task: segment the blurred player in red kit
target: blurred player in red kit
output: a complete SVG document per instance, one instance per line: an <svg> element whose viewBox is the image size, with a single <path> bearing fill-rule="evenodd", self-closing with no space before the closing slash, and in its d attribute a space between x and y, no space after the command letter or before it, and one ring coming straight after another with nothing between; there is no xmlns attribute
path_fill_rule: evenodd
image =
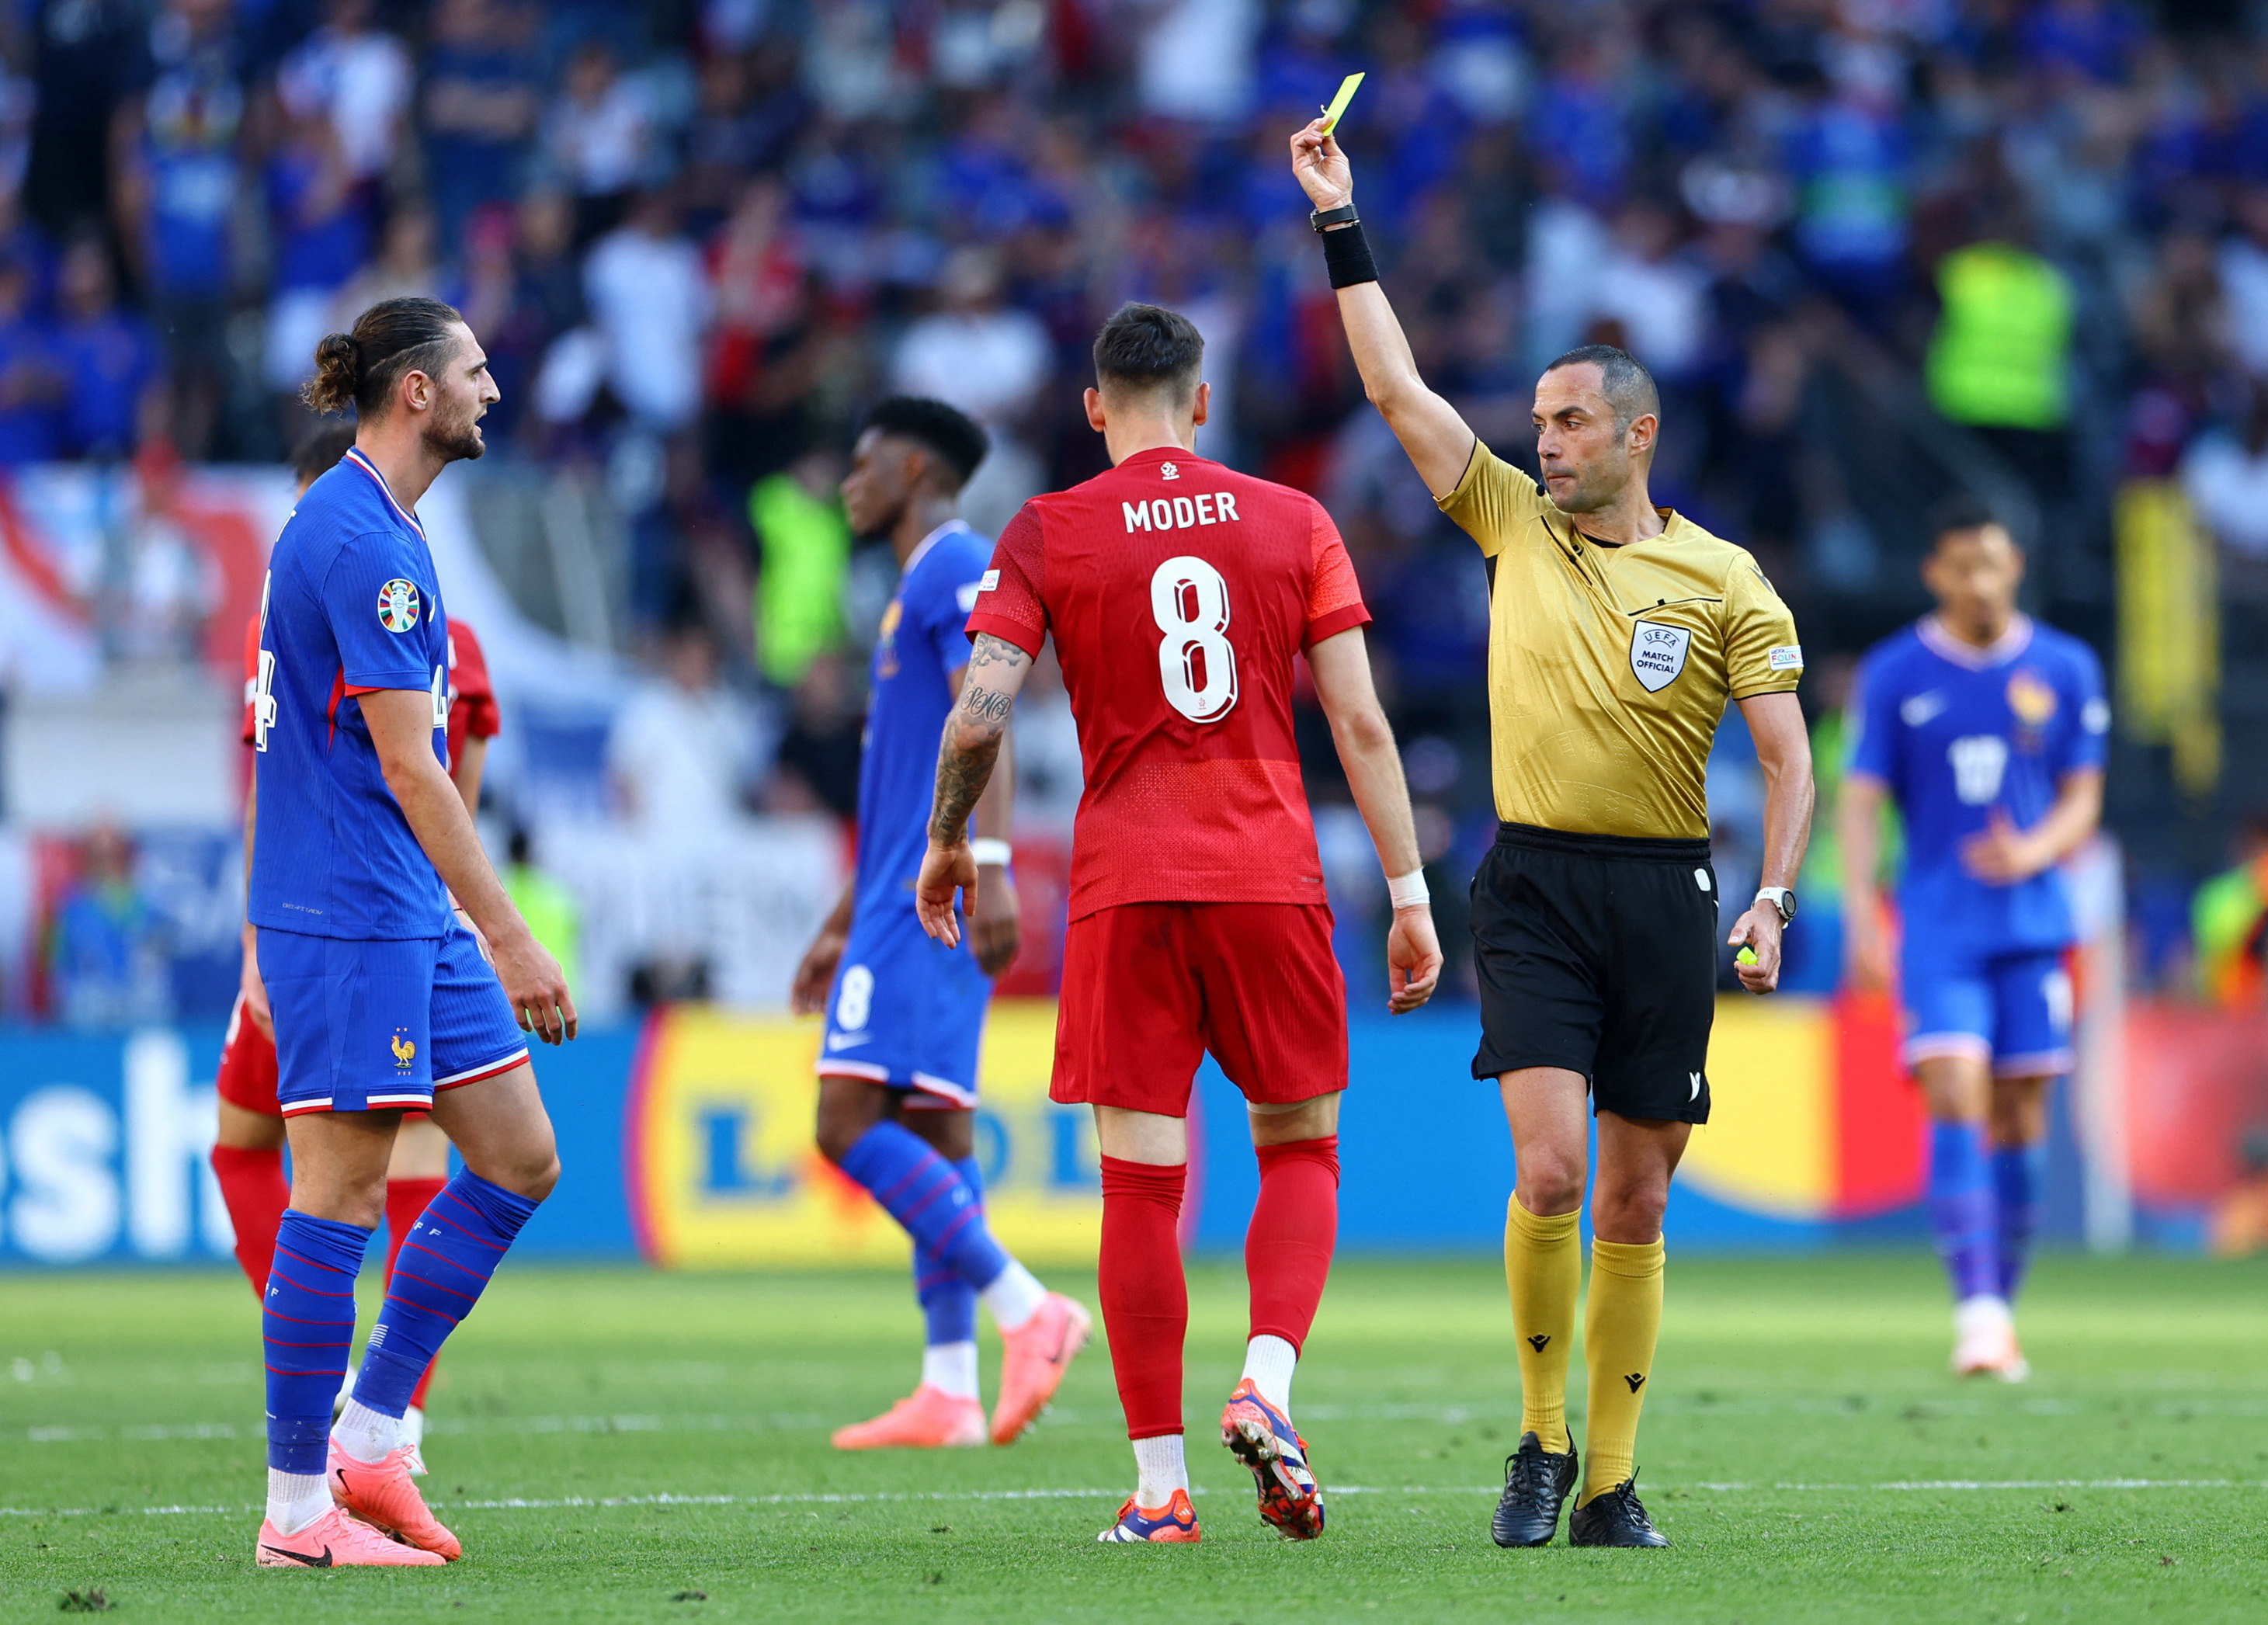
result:
<svg viewBox="0 0 2268 1625"><path fill-rule="evenodd" d="M277 1062L270 1011L247 923L239 994L231 1016L218 1071L219 1125L211 1160L235 1233L235 1254L258 1296L262 1293L289 1189L281 1164L285 1125L277 1100ZM468 623L451 618L448 737L452 774L469 812L476 813L489 742L500 730L499 714L481 648ZM387 1180L389 1275L409 1226L447 1181L450 1148L446 1136L423 1113L406 1113L394 1147ZM320 425L303 438L291 455L297 500L355 444L353 424ZM255 613L247 629L245 745L254 741L251 700L259 678L260 618ZM403 1417L405 1440L422 1447L423 1408L433 1371L429 1368ZM247 871L256 804L248 785L246 816Z"/></svg>
<svg viewBox="0 0 2268 1625"><path fill-rule="evenodd" d="M1208 1049L1247 1099L1261 1178L1245 1250L1252 1312L1246 1367L1221 1416L1221 1441L1256 1474L1262 1518L1288 1538L1312 1539L1323 1530L1323 1503L1289 1410L1291 1379L1328 1275L1336 1227L1338 1099L1348 1083L1344 989L1292 729L1294 660L1305 653L1354 798L1381 856L1395 908L1388 946L1390 1010L1414 1011L1431 996L1441 968L1398 751L1374 694L1361 628L1370 620L1340 535L1314 499L1194 455L1209 406L1201 336L1183 316L1153 305L1127 305L1101 328L1085 408L1115 467L1070 491L1033 498L1001 534L968 623L974 651L944 736L917 908L931 936L957 944L956 892L973 897L979 877L966 831L1034 656L1052 635L1079 731L1086 785L1075 823L1068 931L1051 1098L1093 1107L1101 1152L1101 1298L1139 1480L1104 1542L1197 1540L1182 1445L1182 1378L1188 1301L1176 1234L1189 1154L1188 1107L1195 1070Z"/></svg>

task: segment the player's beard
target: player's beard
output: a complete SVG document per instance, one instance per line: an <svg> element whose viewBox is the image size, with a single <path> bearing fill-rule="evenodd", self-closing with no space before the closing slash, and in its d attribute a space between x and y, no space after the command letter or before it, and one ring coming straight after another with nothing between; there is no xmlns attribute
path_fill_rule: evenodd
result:
<svg viewBox="0 0 2268 1625"><path fill-rule="evenodd" d="M479 409L472 407L460 418L444 419L438 412L423 437L425 446L441 463L476 460L484 454L485 445L479 430Z"/></svg>

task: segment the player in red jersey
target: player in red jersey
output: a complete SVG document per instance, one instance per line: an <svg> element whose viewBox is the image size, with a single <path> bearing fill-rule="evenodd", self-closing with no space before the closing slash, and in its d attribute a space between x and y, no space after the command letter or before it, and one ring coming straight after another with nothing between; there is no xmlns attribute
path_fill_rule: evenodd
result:
<svg viewBox="0 0 2268 1625"><path fill-rule="evenodd" d="M1290 1539L1321 1533L1324 1507L1287 1402L1293 1370L1322 1290L1336 1237L1338 1099L1348 1081L1344 989L1292 730L1294 660L1305 652L1352 792L1381 857L1395 906L1388 946L1390 1010L1403 1014L1428 1000L1441 967L1398 750L1375 697L1360 628L1369 620L1342 539L1315 500L1193 454L1209 403L1197 330L1175 312L1129 304L1101 329L1086 408L1116 467L1070 491L1033 498L1001 534L968 627L976 646L947 725L917 908L930 936L956 945L955 893L973 898L978 875L965 831L1033 658L1051 634L1077 724L1086 780L1074 831L1070 911L1051 1098L1093 1107L1102 1156L1101 1296L1139 1482L1103 1541L1196 1541L1182 1445L1182 1373L1188 1305L1176 1234L1189 1146L1186 1118L1194 1072L1207 1049L1245 1095L1262 1177L1246 1246L1252 1315L1245 1371L1222 1415L1222 1442L1256 1474L1262 1517Z"/></svg>
<svg viewBox="0 0 2268 1625"><path fill-rule="evenodd" d="M218 1070L219 1124L210 1159L235 1232L235 1254L258 1297L262 1294L289 1190L281 1163L285 1126L277 1099L277 1063L270 1012L247 923L239 996L232 1011ZM450 618L448 747L452 774L468 810L476 813L486 752L501 724L482 648L468 623ZM394 1146L386 1180L389 1275L409 1225L441 1190L449 1174L450 1142L424 1113L406 1112ZM294 449L295 501L355 444L352 423L319 426ZM257 688L261 627L257 614L247 623L245 651L247 711L242 737L248 748L254 742L252 698ZM433 1375L429 1366L403 1416L403 1438L414 1447L421 1445L424 1402ZM246 809L247 864L249 868L255 804L249 784Z"/></svg>

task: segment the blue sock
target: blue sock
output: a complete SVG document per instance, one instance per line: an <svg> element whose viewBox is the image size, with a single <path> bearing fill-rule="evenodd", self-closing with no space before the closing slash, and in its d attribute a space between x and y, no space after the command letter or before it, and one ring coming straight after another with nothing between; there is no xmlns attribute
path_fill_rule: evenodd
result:
<svg viewBox="0 0 2268 1625"><path fill-rule="evenodd" d="M399 1419L418 1382L450 1331L469 1312L509 1246L538 1204L462 1169L453 1177L415 1223L400 1253L384 1303L368 1342L353 1398L373 1410Z"/></svg>
<svg viewBox="0 0 2268 1625"><path fill-rule="evenodd" d="M1998 1276L2001 1296L2013 1303L2024 1276L2037 1222L2040 1151L2038 1145L1996 1146L1992 1154L1992 1171L1998 1232Z"/></svg>
<svg viewBox="0 0 2268 1625"><path fill-rule="evenodd" d="M932 1346L975 1341L977 1292L930 1249L917 1244L913 1255L917 1297L926 1318L926 1343ZM974 1157L955 1161L952 1165L981 1205L983 1183L977 1164Z"/></svg>
<svg viewBox="0 0 2268 1625"><path fill-rule="evenodd" d="M1975 1122L1940 1121L1933 1123L1928 1186L1929 1207L1938 1249L1946 1265L1956 1301L1999 1294L1999 1268L1994 1239L1994 1208L1984 1126Z"/></svg>
<svg viewBox="0 0 2268 1625"><path fill-rule="evenodd" d="M1010 1261L985 1225L981 1201L950 1160L900 1123L884 1120L867 1130L841 1159L842 1171L865 1188L909 1233L917 1245L970 1289L980 1290L998 1277Z"/></svg>
<svg viewBox="0 0 2268 1625"><path fill-rule="evenodd" d="M283 1215L262 1306L266 1372L268 1464L286 1474L324 1475L333 1401L347 1369L356 1319L355 1284L372 1230L287 1210Z"/></svg>

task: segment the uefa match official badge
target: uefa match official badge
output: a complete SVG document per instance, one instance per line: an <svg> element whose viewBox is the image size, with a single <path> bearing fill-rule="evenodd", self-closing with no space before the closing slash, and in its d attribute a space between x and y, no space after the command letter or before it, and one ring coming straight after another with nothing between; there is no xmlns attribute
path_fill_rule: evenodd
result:
<svg viewBox="0 0 2268 1625"><path fill-rule="evenodd" d="M379 620L387 631L396 634L407 633L417 624L422 608L421 596L416 584L398 577L386 583L379 591L378 603Z"/></svg>
<svg viewBox="0 0 2268 1625"><path fill-rule="evenodd" d="M1639 620L1634 626L1629 661L1635 676L1649 693L1658 693L1682 674L1689 651L1691 635L1690 630Z"/></svg>

